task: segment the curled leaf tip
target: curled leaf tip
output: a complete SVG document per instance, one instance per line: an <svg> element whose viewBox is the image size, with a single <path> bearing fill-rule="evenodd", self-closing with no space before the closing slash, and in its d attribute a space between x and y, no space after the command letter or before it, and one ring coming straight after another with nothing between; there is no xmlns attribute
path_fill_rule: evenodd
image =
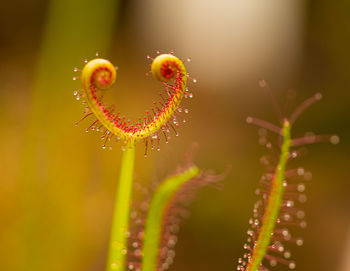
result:
<svg viewBox="0 0 350 271"><path fill-rule="evenodd" d="M158 80L163 82L167 82L175 78L177 71L181 69L178 64L180 64L184 65L178 61L181 61L175 56L171 54L161 54L156 57L153 61L151 67L151 71L154 78Z"/></svg>
<svg viewBox="0 0 350 271"><path fill-rule="evenodd" d="M137 123L131 123L126 117L116 110L116 106L106 106L103 102L103 90L110 88L114 83L117 76L117 70L111 62L105 59L99 58L84 62L85 64L81 72L81 76L72 78L74 79L81 78L82 90L73 91L78 101L82 100L85 106L85 115L81 120L91 116L95 118L93 122L85 131L95 130L104 132L102 138L105 142L104 146L113 139L122 141L125 145L143 141L146 147L145 154L146 156L148 148L159 150L159 143L162 138L167 143L173 134L178 135L177 129L180 124L186 121L183 114L188 113L188 109L182 108L180 104L183 98L192 97L192 93L188 93L187 83L188 75L182 60L171 54L160 54L154 58L147 57L153 61L151 65L151 72L154 78L162 82L164 88L164 92L160 94L160 100L154 103L152 108L146 112L146 115L138 119ZM80 71L76 67L75 72Z"/></svg>

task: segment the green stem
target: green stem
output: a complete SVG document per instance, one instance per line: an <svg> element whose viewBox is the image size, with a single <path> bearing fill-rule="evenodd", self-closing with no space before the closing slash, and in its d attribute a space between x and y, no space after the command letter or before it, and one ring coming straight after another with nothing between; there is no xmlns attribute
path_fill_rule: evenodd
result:
<svg viewBox="0 0 350 271"><path fill-rule="evenodd" d="M94 154L89 147L91 143L89 137L83 137L77 129L73 129L73 119L78 117L78 111L70 90L76 89L77 83L69 79L73 77L72 69L80 65L79 58L91 58L97 51L102 55L106 55L110 48L113 35L117 26L118 10L122 0L107 0L103 1L89 0L47 0L45 4L45 19L41 35L40 50L35 56L36 67L33 73L33 82L32 87L28 89L28 109L21 133L23 140L21 147L18 181L18 192L19 208L18 231L20 243L8 251L8 255L16 255L20 260L9 260L10 266L6 269L1 265L0 269L22 271L34 270L38 271L49 270L53 271L62 270L68 271L77 270L77 266L89 255L87 232L82 230L81 223L83 215L81 209L84 202L81 191L86 185L90 172L86 165L91 162L91 158ZM61 186L64 179L65 185ZM5 178L1 176L1 181Z"/></svg>
<svg viewBox="0 0 350 271"><path fill-rule="evenodd" d="M115 206L110 239L108 257L106 271L121 271L125 270L127 249L127 240L129 228L130 199L131 198L132 184L135 155L135 148L133 144L129 144L123 153L121 167L120 175Z"/></svg>
<svg viewBox="0 0 350 271"><path fill-rule="evenodd" d="M288 158L291 141L290 135L290 131L291 127L289 122L285 119L283 126L283 140L280 157L279 161L272 184L269 197L266 208L259 236L252 255L251 261L246 270L249 271L257 271L263 259L266 252L267 248L270 243L271 239L271 234L273 233L281 205L284 189L283 183L285 178L285 170Z"/></svg>
<svg viewBox="0 0 350 271"><path fill-rule="evenodd" d="M200 173L200 171L197 167L193 166L182 173L168 178L159 186L154 195L152 199L146 221L144 240L142 255L142 271L153 271L157 270L159 247L161 240L162 228L162 224L164 220L164 216L171 201L176 193L183 184L192 179Z"/></svg>

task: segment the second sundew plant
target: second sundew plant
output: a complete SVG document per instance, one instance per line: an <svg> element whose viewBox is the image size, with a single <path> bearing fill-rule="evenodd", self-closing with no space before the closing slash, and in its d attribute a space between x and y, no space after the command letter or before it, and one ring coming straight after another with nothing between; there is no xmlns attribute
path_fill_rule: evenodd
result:
<svg viewBox="0 0 350 271"><path fill-rule="evenodd" d="M322 96L319 92L302 103L289 117L283 116L276 102L273 98L265 81L261 81L260 85L269 95L272 101L272 105L280 120L280 127L256 118L248 117L246 122L254 124L263 128L260 132L261 136L260 142L270 150L270 156L263 157L262 161L266 166L266 172L262 177L260 181L260 187L256 190L259 200L255 203L253 211L253 217L249 220L250 228L247 232L248 236L247 242L243 247L248 251L243 256L243 258L239 258L237 270L242 271L268 271L269 269L266 265L266 260L272 268L278 264L282 264L286 266L290 269L295 269L296 265L295 261L291 260L291 252L286 249L286 243L293 243L298 246L303 246L303 239L292 235L291 227L306 228L305 213L300 205L306 201L305 188L304 181L310 179L311 173L306 171L301 167L287 167L291 162L301 155L303 149L296 149L303 145L319 142L329 142L336 145L339 141L338 135L316 135L312 134L299 138L291 138L291 128L303 111L322 98ZM273 143L267 140L266 131L270 131L277 135L277 142Z"/></svg>
<svg viewBox="0 0 350 271"><path fill-rule="evenodd" d="M175 255L173 248L176 242L179 222L184 213L182 204L192 198L195 190L204 185L215 184L225 176L217 176L201 170L190 161L160 184L155 190L143 203L141 212L131 211L131 196L133 185L135 146L140 140L145 146L145 157L150 148L159 150L161 137L167 142L172 132L178 135L177 128L184 119L182 114L189 112L180 105L183 97L192 97L187 88L187 79L196 80L189 77L183 62L172 54L160 54L155 58L147 57L152 60L151 69L153 76L164 84L165 90L160 96L161 100L154 103L154 107L133 125L112 106L105 106L102 101L103 91L111 86L116 78L116 69L108 60L97 58L90 61L86 61L80 76L72 79L81 79L83 89L75 92L77 100L82 100L85 107L85 115L82 120L90 116L94 118L93 122L86 130L102 131L103 148L113 140L121 140L123 153L107 260L106 271L163 271L169 268ZM273 267L280 263L291 269L296 269L296 263L291 258L291 252L286 249L285 243L293 243L300 247L303 243L303 239L294 237L290 228L294 226L302 228L306 228L305 214L300 204L306 201L304 181L310 179L311 174L300 167L292 167L293 162L302 152L298 147L316 142L329 141L335 145L340 139L334 135L325 135L319 136L312 134L299 138L293 138L291 134L292 127L302 112L322 97L319 93L303 102L289 117L284 116L273 98L265 81L259 83L271 97L272 105L279 117L280 127L253 117L247 118L247 122L260 126L261 143L269 149L270 155L262 160L268 169L259 182L261 187L256 190L259 200L254 204L253 217L249 220L248 239L244 247L247 251L238 261L237 271L268 271L267 262ZM276 144L266 138L267 131L273 132L277 137ZM135 229L130 226L130 217L133 217L133 225Z"/></svg>

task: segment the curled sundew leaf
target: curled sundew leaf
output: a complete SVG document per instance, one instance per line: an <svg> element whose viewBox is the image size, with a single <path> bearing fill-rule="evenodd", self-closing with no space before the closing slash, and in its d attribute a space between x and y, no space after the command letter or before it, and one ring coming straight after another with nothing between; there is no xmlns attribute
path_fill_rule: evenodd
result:
<svg viewBox="0 0 350 271"><path fill-rule="evenodd" d="M271 152L270 157L265 157L261 160L266 167L267 171L262 177L260 181L260 187L256 190L259 200L255 203L253 211L253 216L249 221L250 227L247 232L249 237L243 247L248 251L243 256L243 258L239 258L237 270L242 271L268 271L269 269L266 265L266 261L272 267L281 264L285 265L290 269L295 269L296 265L295 261L291 259L291 252L286 249L286 243L293 243L298 246L303 245L303 239L299 237L295 237L292 233L291 227L296 227L305 228L307 224L305 220L305 213L300 205L306 201L305 188L304 181L311 179L311 173L305 171L302 167L292 168L287 167L289 162L299 157L300 153L295 147L320 142L329 142L336 145L340 139L335 135L307 135L301 138L291 139L291 127L303 111L317 101L321 99L322 95L318 93L304 102L293 112L289 118L281 118L282 124L281 128L268 122L251 117L247 118L247 122L262 127L260 143L266 146ZM278 138L277 144L267 141L266 134L266 130L277 134ZM281 112L274 100L273 105L277 113ZM262 86L268 91L266 83L264 80Z"/></svg>
<svg viewBox="0 0 350 271"><path fill-rule="evenodd" d="M187 91L187 78L197 81L189 77L182 60L171 54L160 54L154 58L147 57L152 60L151 71L154 78L162 82L165 88L164 93L160 94L161 99L153 104L153 108L145 113L146 115L133 124L124 116L120 112L116 112L115 106L108 106L104 105L103 100L102 90L109 88L114 84L117 76L117 71L111 62L105 59L97 58L90 61L85 61L85 65L82 70L80 77L83 89L75 92L77 100L82 100L86 107L86 112L82 120L90 116L94 116L96 120L85 130L101 130L103 133L102 138L104 142L103 148L105 148L107 143L113 139L120 140L126 144L141 141L145 143L146 148L145 155L147 155L147 151L148 145L159 150L159 142L163 136L166 143L171 136L171 131L178 135L177 128L181 122L185 122L182 113L188 113L188 109L183 109L180 104L184 96L185 98L194 96Z"/></svg>

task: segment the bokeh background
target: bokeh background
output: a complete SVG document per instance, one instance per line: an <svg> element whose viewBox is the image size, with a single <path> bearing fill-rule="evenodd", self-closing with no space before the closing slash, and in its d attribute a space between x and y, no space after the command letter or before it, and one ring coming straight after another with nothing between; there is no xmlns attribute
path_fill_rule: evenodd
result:
<svg viewBox="0 0 350 271"><path fill-rule="evenodd" d="M172 139L168 145L162 144L160 152L151 152L148 158L143 157L144 146L138 146L135 179L146 187L163 178L179 164L193 142L200 144L195 161L199 166L221 172L230 164L233 169L224 182L225 187L221 192L209 188L201 191L190 209L193 215L184 222L180 232L175 263L170 270L235 270L238 257L242 255L248 222L256 198L254 192L263 169L258 159L267 151L258 144L257 128L245 124L246 116L250 115L276 122L270 104L257 84L259 79L266 78L283 109L287 94L294 90L297 104L317 92L323 93L324 99L305 113L295 126L294 135L301 136L308 131L319 133L336 133L342 138L339 145L321 144L308 147L309 154L298 162L313 173L313 180L307 186L308 201L306 205L308 227L303 233L305 246L291 249L299 270L350 271L350 186L349 181L350 125L350 2L321 0L219 0L215 1L199 0L51 0L1 1L0 19L0 270L8 271L31 270L95 271L104 269L114 199L121 153L118 142L111 151L102 150L98 134L84 132L87 122L75 127L73 123L82 116L83 106L71 95L80 83L72 81L73 68L82 66L81 59L91 58L98 52L119 67L118 82L106 97L133 120L148 109L161 88L159 83L144 75L148 68L147 55L174 50L179 57L192 57L187 69L199 82L191 85L195 97L184 104L190 111L186 124L179 129L180 137ZM274 270L285 270L280 266Z"/></svg>

